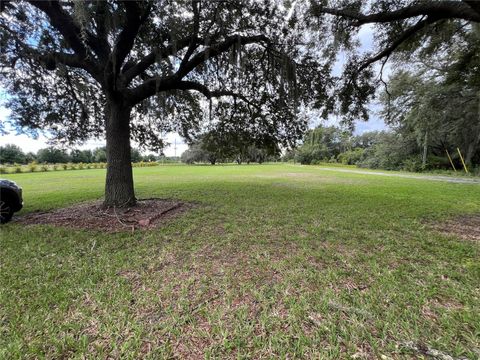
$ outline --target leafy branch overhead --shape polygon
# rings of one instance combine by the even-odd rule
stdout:
[[[382,77],[385,64],[391,58],[397,59],[403,57],[407,58],[417,51],[426,51],[433,52],[442,50],[442,46],[451,41],[456,31],[470,24],[480,23],[480,2],[464,0],[450,1],[446,0],[432,1],[397,1],[383,0],[371,2],[352,0],[312,0],[310,10],[313,17],[324,23],[329,23],[339,45],[350,55],[344,71],[343,84],[340,88],[339,95],[342,99],[342,113],[347,114],[356,106],[367,103],[369,98],[374,95],[376,86],[373,78],[372,65],[381,62],[380,79],[385,84]],[[376,46],[376,52],[358,53],[359,46],[353,35],[358,33],[359,29],[366,26],[372,27]]]
[[[480,22],[480,3],[476,1],[444,1],[415,1],[398,6],[395,2],[389,1],[379,1],[374,3],[367,13],[362,12],[362,3],[357,1],[350,1],[348,6],[341,7],[336,8],[323,5],[317,1],[313,1],[311,11],[316,16],[322,16],[326,14],[333,15],[342,19],[346,22],[346,26],[359,27],[369,24],[392,24],[392,27],[396,29],[385,43],[385,48],[374,56],[367,59],[361,64],[359,70],[362,70],[377,61],[389,56],[406,41],[418,34],[426,27],[447,20],[457,19],[472,22]],[[411,19],[414,23],[409,23]]]

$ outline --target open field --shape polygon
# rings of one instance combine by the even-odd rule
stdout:
[[[277,165],[213,166],[163,166],[134,169],[138,198],[159,197],[197,203],[194,208],[154,230],[106,234],[90,230],[76,230],[46,226],[24,226],[14,222],[2,227],[0,242],[0,359],[33,358],[213,358],[376,358],[411,359],[436,351],[456,357],[480,358],[480,243],[438,233],[429,224],[457,216],[480,213],[480,185],[359,174],[282,164]],[[14,174],[6,176],[23,186],[26,206],[22,213],[62,207],[102,197],[105,169]]]

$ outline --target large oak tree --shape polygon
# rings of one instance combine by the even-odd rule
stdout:
[[[162,134],[168,131],[177,131],[187,138],[199,131],[207,114],[222,113],[222,127],[241,120],[244,130],[272,138],[276,143],[287,144],[297,139],[306,128],[306,122],[296,116],[296,108],[312,103],[321,108],[330,61],[319,62],[319,46],[304,46],[306,35],[295,13],[289,12],[275,1],[240,0],[194,1],[176,0],[132,1],[52,1],[1,1],[0,36],[2,50],[0,83],[10,95],[8,105],[12,111],[10,123],[19,128],[47,132],[59,140],[71,143],[84,141],[92,136],[105,137],[107,146],[107,169],[104,205],[109,206],[127,206],[135,203],[135,197],[130,155],[130,142],[132,138],[145,147],[158,148],[163,147]],[[248,116],[236,117],[236,111],[248,112]],[[205,104],[205,99],[210,102],[210,111]]]

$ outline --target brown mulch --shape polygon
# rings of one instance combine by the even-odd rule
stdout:
[[[474,215],[469,215],[458,217],[444,221],[444,222],[435,224],[434,227],[436,230],[448,235],[455,235],[465,240],[480,241],[480,214],[476,214]]]
[[[22,224],[40,224],[82,229],[97,230],[108,232],[133,231],[139,229],[151,229],[165,224],[167,220],[179,215],[193,207],[193,204],[173,200],[161,199],[146,199],[144,200],[138,200],[135,206],[124,208],[104,208],[101,201],[83,203],[68,207],[45,212],[36,212],[17,217],[16,222]]]

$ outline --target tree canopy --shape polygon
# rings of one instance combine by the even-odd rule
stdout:
[[[163,147],[162,133],[175,130],[188,139],[200,130],[203,121],[213,119],[211,112],[220,112],[224,123],[237,121],[236,112],[249,112],[248,122],[242,122],[243,126],[269,136],[284,144],[293,143],[307,127],[304,119],[295,116],[297,107],[312,103],[323,108],[328,76],[331,63],[319,49],[323,44],[299,47],[298,44],[308,42],[306,24],[273,1],[179,1],[168,0],[146,1],[86,1],[25,1],[4,3],[0,21],[2,52],[1,84],[11,96],[8,105],[12,110],[11,122],[18,127],[47,130],[59,140],[74,143],[93,136],[106,137],[108,163],[105,205],[121,205],[135,202],[130,164],[130,137],[151,150]],[[203,99],[209,100],[210,106],[205,106]]]
[[[347,116],[363,111],[365,116],[369,115],[365,106],[375,96],[378,85],[386,85],[384,67],[389,60],[395,62],[399,60],[409,61],[411,55],[442,54],[455,41],[457,32],[461,32],[463,28],[480,23],[480,2],[473,0],[440,0],[436,1],[412,0],[393,1],[389,0],[370,1],[350,0],[311,0],[311,14],[318,18],[320,26],[328,27],[334,35],[339,47],[345,52],[347,59],[338,89],[339,103],[339,112]],[[361,28],[366,26],[370,27],[374,35],[375,49],[365,52],[355,37]],[[375,76],[374,67],[379,62],[379,76]]]
[[[225,101],[215,102],[213,111],[222,111],[222,116],[235,118],[235,112],[248,111],[254,124],[285,142],[297,138],[305,124],[297,123],[294,113],[296,103],[316,98],[322,94],[320,57],[312,50],[298,50],[297,42],[301,42],[300,25],[292,18],[287,21],[274,2],[240,1],[164,1],[147,2],[127,1],[76,2],[36,1],[8,3],[0,21],[3,48],[2,57],[2,84],[12,96],[8,105],[12,110],[13,124],[33,129],[48,130],[60,140],[74,143],[92,136],[102,136],[105,130],[105,103],[111,97],[121,97],[126,106],[134,107],[131,122],[131,136],[144,146],[155,149],[163,147],[162,134],[173,129],[188,139],[198,130],[205,111],[199,94],[209,99],[224,96],[230,97]]]
[[[387,123],[398,128],[404,132],[411,132],[420,144],[430,148],[437,155],[445,155],[446,150],[456,152],[457,147],[461,149],[465,155],[465,162],[471,166],[480,148],[480,24],[472,27],[465,27],[457,31],[450,42],[448,47],[450,51],[439,54],[422,54],[418,56],[412,56],[408,64],[397,62],[398,66],[388,84],[388,92],[383,93],[382,100],[384,107],[382,113]]]

